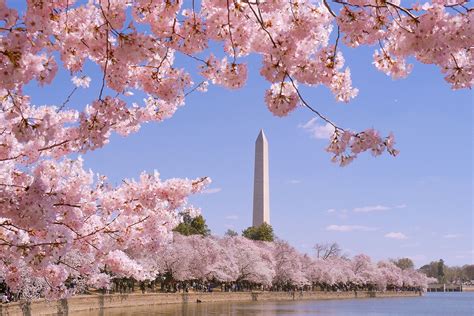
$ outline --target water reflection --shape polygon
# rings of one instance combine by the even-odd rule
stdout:
[[[143,306],[139,307],[119,308],[112,308],[101,311],[92,311],[77,313],[69,312],[69,316],[122,316],[175,315],[192,316],[219,315],[251,316],[298,315],[377,316],[384,316],[391,315],[396,316],[417,315],[436,316],[473,315],[474,301],[474,292],[470,293],[430,293],[422,297],[376,298],[338,300],[294,301],[266,302],[237,302],[215,303],[197,303]]]
[[[163,315],[201,316],[208,315],[248,315],[271,316],[284,314],[286,315],[297,314],[301,314],[302,310],[294,307],[292,303],[273,302],[255,303],[238,302],[234,303],[204,303],[174,304],[165,305],[143,306],[127,308],[111,308],[100,311],[91,311],[75,313],[69,313],[69,315],[78,316],[128,316]]]

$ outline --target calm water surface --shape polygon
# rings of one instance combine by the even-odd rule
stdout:
[[[428,293],[421,297],[393,298],[351,299],[345,300],[266,302],[240,302],[218,303],[193,303],[178,305],[167,305],[144,307],[136,307],[124,309],[107,309],[103,312],[91,313],[73,313],[74,316],[92,315],[117,316],[174,315],[196,316],[213,315],[260,315],[269,316],[276,315],[280,316],[287,315],[355,315],[359,316],[366,315],[372,316],[377,315],[433,315],[437,316],[458,315],[474,315],[474,292],[465,292],[461,293]]]

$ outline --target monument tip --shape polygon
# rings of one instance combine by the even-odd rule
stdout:
[[[258,135],[258,138],[257,139],[261,138],[266,139],[266,136],[263,129],[260,129],[260,131]]]

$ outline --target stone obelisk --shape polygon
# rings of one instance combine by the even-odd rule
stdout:
[[[269,175],[268,152],[268,143],[263,130],[261,130],[256,140],[255,147],[255,158],[254,181],[253,211],[253,226],[255,227],[259,226],[265,222],[270,224],[269,186]]]

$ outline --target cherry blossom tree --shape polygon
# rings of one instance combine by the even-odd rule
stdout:
[[[260,241],[253,241],[244,237],[236,236],[223,239],[223,247],[230,250],[232,260],[235,267],[233,280],[237,282],[245,281],[253,283],[262,284],[267,286],[271,285],[275,274],[272,252],[272,246]]]
[[[378,271],[376,265],[373,264],[370,257],[364,254],[361,254],[354,257],[352,261],[352,270],[354,274],[354,283],[359,286],[364,285],[376,285],[378,278]]]
[[[244,58],[251,54],[260,55],[262,62],[260,73],[268,82],[268,89],[261,94],[269,110],[277,116],[285,116],[299,107],[305,107],[333,127],[334,132],[327,150],[340,165],[346,165],[362,152],[397,154],[393,134],[383,137],[374,129],[357,132],[339,126],[320,112],[303,95],[299,87],[325,85],[338,101],[347,102],[357,95],[339,46],[379,45],[374,54],[374,66],[396,79],[408,75],[412,67],[406,60],[411,56],[421,62],[438,66],[453,89],[471,88],[473,84],[473,11],[466,0],[441,1],[404,7],[398,1],[362,0],[337,0],[333,3],[304,0],[202,0],[198,8],[194,2],[134,0],[27,0],[25,9],[8,6],[5,0],[0,1],[0,271],[11,288],[19,288],[24,272],[44,283],[44,294],[65,295],[64,281],[79,274],[96,284],[108,285],[110,274],[147,278],[146,259],[133,252],[157,253],[171,237],[171,230],[178,224],[188,196],[199,191],[209,182],[209,178],[161,180],[158,174],[142,174],[138,180],[126,180],[114,188],[106,178],[85,170],[79,154],[94,150],[107,144],[113,132],[126,136],[139,130],[145,122],[160,122],[170,117],[184,104],[186,95],[195,91],[205,91],[210,84],[236,89],[244,86],[248,71]],[[37,105],[28,92],[31,85],[45,86],[52,83],[59,72],[70,73],[73,87],[62,104]],[[242,248],[238,263],[240,273],[271,282],[275,271],[262,266],[244,274],[245,260],[271,257]],[[72,95],[82,89],[89,89],[94,96],[88,105],[70,105]],[[199,74],[194,78],[191,70],[178,65],[175,57],[183,57],[196,62]],[[93,65],[102,74],[100,82],[92,82],[85,64]],[[223,44],[223,58],[208,49],[210,41]],[[142,103],[133,103],[127,98],[136,91],[146,94]],[[71,253],[81,254],[81,260],[71,260]],[[247,242],[237,238],[234,242],[241,246]]]
[[[194,279],[195,277],[191,272],[189,268],[191,260],[196,257],[195,251],[191,246],[191,242],[188,242],[189,238],[175,233],[173,242],[168,244],[163,247],[159,254],[150,258],[155,262],[153,271],[157,274],[168,275],[174,280],[181,281]]]
[[[105,267],[118,275],[132,276],[138,279],[145,279],[144,271],[136,261],[129,256],[130,249],[140,249],[140,253],[156,253],[171,236],[171,231],[179,222],[178,214],[175,210],[184,207],[187,195],[197,191],[206,183],[207,179],[189,180],[170,179],[162,182],[157,173],[153,175],[142,174],[140,181],[126,180],[122,186],[115,188],[108,186],[102,178],[94,184],[92,174],[83,170],[81,161],[65,160],[57,163],[52,160],[45,160],[35,166],[31,175],[13,170],[10,178],[4,178],[2,212],[0,220],[0,246],[2,247],[0,268],[10,287],[15,288],[21,280],[20,274],[24,272],[19,267],[24,266],[33,277],[43,278],[49,287],[48,291],[65,293],[61,286],[69,276],[74,275],[78,272],[83,276],[101,280],[95,274],[104,272]],[[79,253],[83,260],[70,263],[68,257],[70,253]],[[8,193],[11,199],[6,200]]]
[[[215,238],[211,237],[205,238],[195,235],[187,237],[187,242],[193,251],[189,256],[188,263],[189,263],[188,268],[193,279],[204,280],[211,280],[215,279],[220,281],[224,281],[232,278],[229,274],[233,271],[232,267],[224,266],[225,259],[227,254]],[[176,245],[180,248],[180,244]]]
[[[401,269],[391,262],[384,261],[380,261],[377,265],[378,268],[383,281],[378,283],[382,285],[382,288],[386,288],[388,286],[394,288],[399,288],[403,286],[403,280],[402,273]]]
[[[275,275],[272,283],[280,287],[297,286],[302,286],[308,284],[309,282],[305,275],[305,272],[303,268],[302,255],[294,248],[284,241],[277,241],[275,243],[273,252],[275,269]]]

